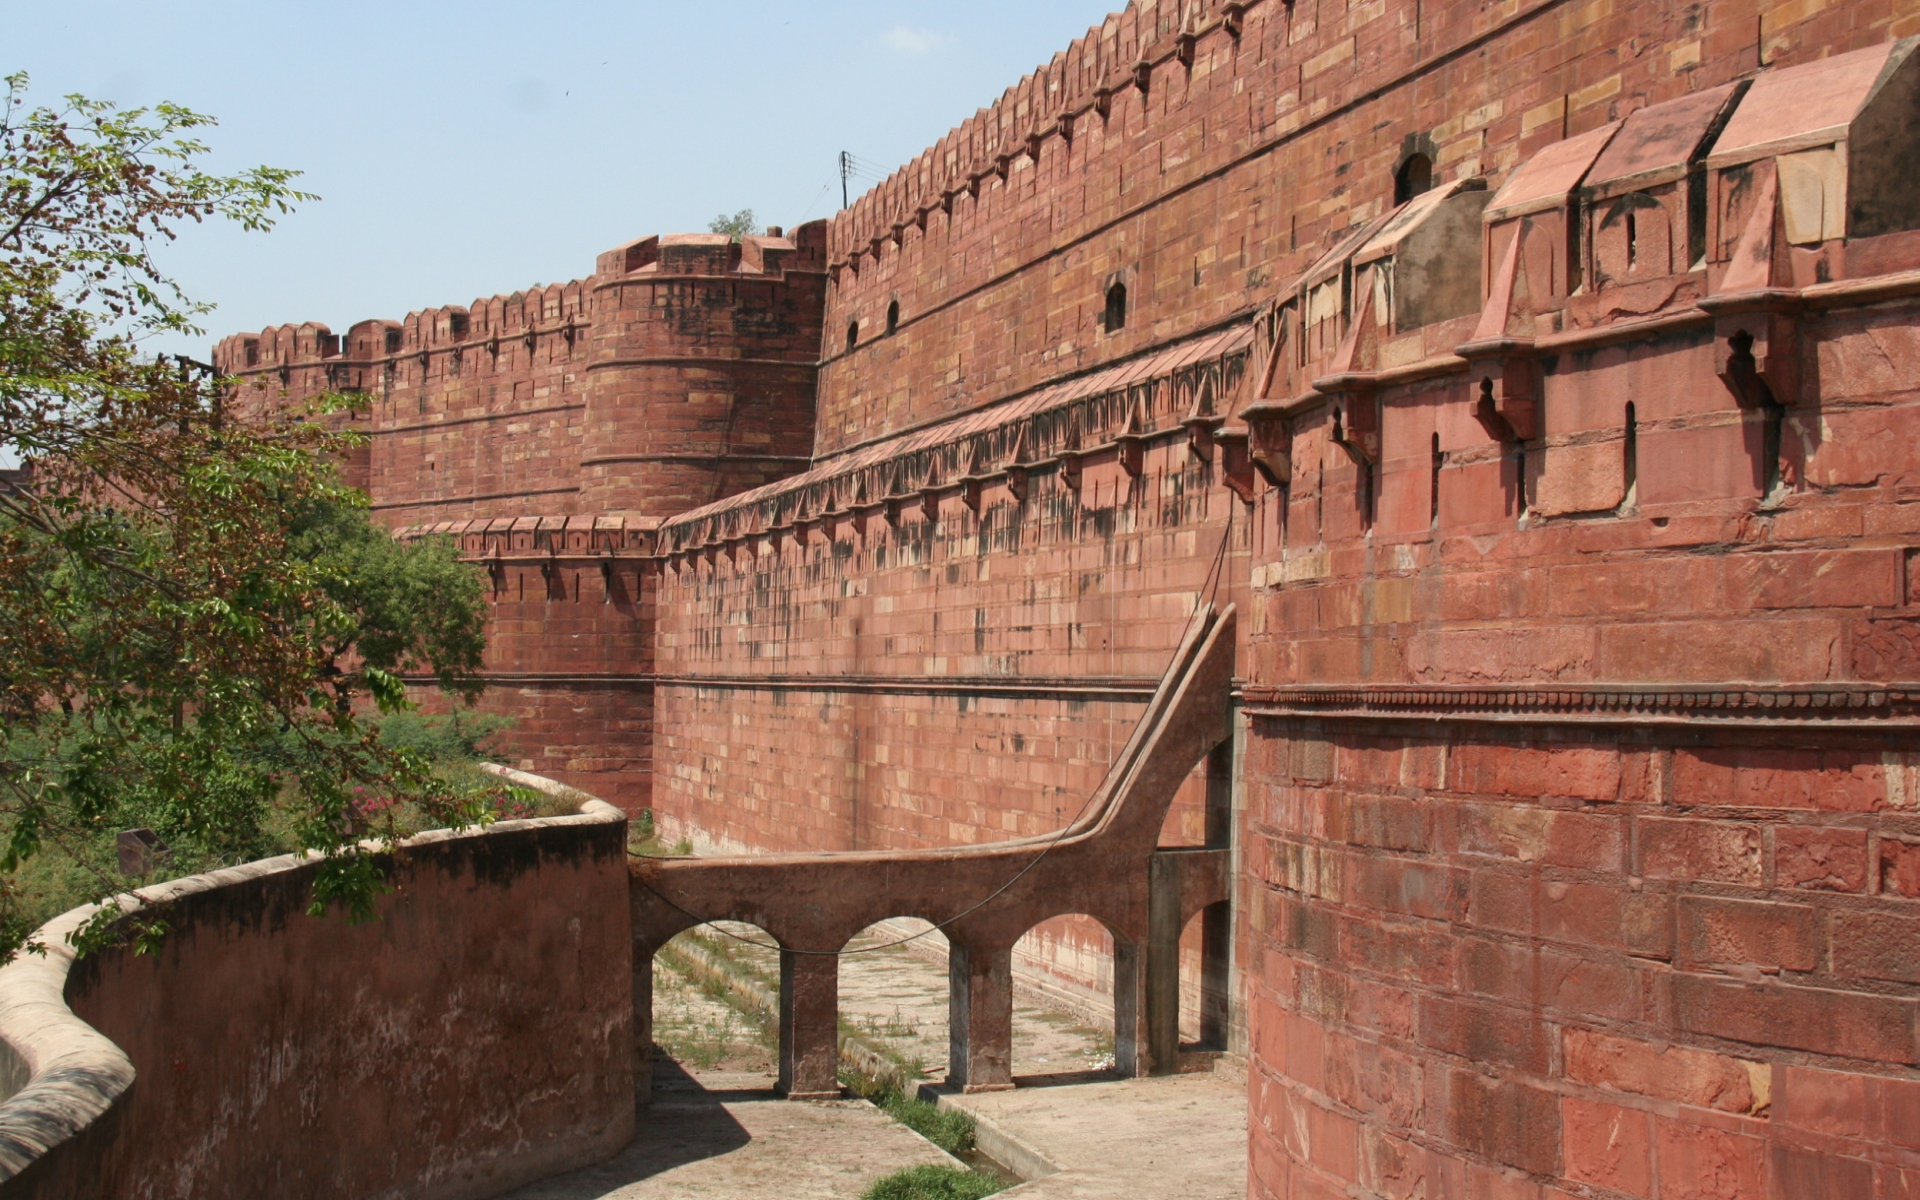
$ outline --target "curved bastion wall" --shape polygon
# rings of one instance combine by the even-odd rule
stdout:
[[[389,888],[373,922],[354,925],[339,911],[308,917],[315,863],[295,855],[266,860],[148,888],[170,930],[152,955],[116,947],[77,960],[64,937],[94,910],[76,909],[42,928],[45,956],[26,954],[0,971],[0,1024],[11,1094],[0,1106],[0,1196],[63,1198],[419,1197],[473,1200],[617,1153],[634,1133],[631,964],[623,814],[591,799],[577,816],[502,822],[480,831],[424,833],[380,858]]]

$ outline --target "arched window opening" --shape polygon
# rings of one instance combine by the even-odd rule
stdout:
[[[900,308],[898,301],[894,301],[889,304],[886,315],[886,332],[889,336],[896,332],[899,324]]]
[[[1112,333],[1124,328],[1127,316],[1127,290],[1123,282],[1114,282],[1107,291],[1105,301],[1104,327],[1107,332]]]
[[[857,347],[858,341],[858,323],[856,320],[848,325],[846,337],[846,350],[851,351]]]
[[[1430,190],[1433,184],[1431,159],[1425,153],[1415,153],[1406,157],[1396,172],[1395,181],[1395,204],[1404,203]]]

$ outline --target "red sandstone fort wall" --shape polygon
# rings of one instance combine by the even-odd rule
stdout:
[[[1488,6],[1262,1],[1129,8],[834,220],[828,235],[815,466],[701,507],[668,469],[642,553],[657,565],[651,799],[667,829],[736,849],[845,849],[985,840],[1055,828],[1098,778],[1226,541],[1222,596],[1243,602],[1236,968],[1250,1078],[1252,1196],[1874,1197],[1920,1191],[1920,1151],[1906,1119],[1920,1081],[1917,858],[1920,666],[1912,563],[1920,540],[1915,215],[1887,196],[1911,195],[1912,71],[1898,75],[1880,117],[1841,111],[1883,68],[1839,56],[1920,32],[1920,18],[1888,2],[1625,6],[1556,0]],[[1169,843],[1216,837],[1217,798],[1197,776],[1176,808]],[[1395,174],[1429,159],[1436,188],[1398,207]],[[1097,939],[1064,929],[1055,960],[1075,964]],[[1111,284],[1128,289],[1125,325],[1106,327]],[[501,609],[503,620],[549,621],[554,610]],[[540,660],[544,624],[513,655]]]
[[[1392,207],[1394,173],[1411,137],[1424,139],[1438,179],[1502,176],[1541,147],[1655,103],[1714,86],[1761,66],[1799,62],[1900,37],[1890,4],[1622,4],[1607,0],[1520,4],[1342,3],[1338,0],[1237,4],[1161,0],[1116,14],[833,219],[819,445],[822,454],[984,404],[1251,311],[1348,231]],[[1125,282],[1133,312],[1117,334],[1103,330],[1103,295],[1113,279]],[[887,307],[899,304],[899,332],[885,336]],[[857,349],[846,350],[845,333],[857,321]]]
[[[1106,354],[1160,344],[1265,301],[1209,277],[1187,229],[1228,245],[1253,197],[1295,202],[1252,254],[1286,284],[1255,354],[1279,365],[1249,408],[1252,585],[1240,966],[1248,997],[1255,1195],[1513,1195],[1894,1196],[1912,1185],[1911,1139],[1896,1128],[1914,1078],[1916,1006],[1903,869],[1914,739],[1900,681],[1914,678],[1908,562],[1916,531],[1901,489],[1914,469],[1910,307],[1884,305],[1902,285],[1845,286],[1916,262],[1909,244],[1856,238],[1842,267],[1831,232],[1801,236],[1761,166],[1674,159],[1686,183],[1642,185],[1641,232],[1622,243],[1595,153],[1635,111],[1699,93],[1722,111],[1738,97],[1708,90],[1749,71],[1881,43],[1901,32],[1883,8],[1614,11],[1603,5],[1505,9],[1410,38],[1416,15],[1377,5],[1335,14],[1260,4],[1194,38],[1191,59],[1217,65],[1281,43],[1261,21],[1320,22],[1261,67],[1298,121],[1249,153],[1198,96],[1157,137],[1223,148],[1134,211],[1074,224],[1101,142],[1089,138],[1084,171],[1038,112],[987,186],[968,254],[969,196],[934,196],[956,212],[899,208],[928,173],[922,162],[836,224],[820,447],[875,486],[804,498],[802,481],[743,498],[759,515],[698,530],[689,542],[756,564],[809,517],[833,528],[899,496],[973,476],[1025,478],[1019,440],[984,433],[1064,372],[1104,361],[1076,350],[1120,255],[1092,250],[1145,227],[1190,292],[1161,318],[1166,271],[1128,287],[1141,306]],[[1364,269],[1362,248],[1390,235],[1392,168],[1409,132],[1428,136],[1441,181],[1490,176],[1470,211],[1475,310],[1408,322],[1386,266]],[[1764,316],[1769,390],[1739,382],[1742,328],[1703,306],[1745,270],[1764,287],[1814,288],[1791,333]],[[710,753],[702,788],[836,762],[854,738],[818,748],[752,751],[746,770]],[[1550,146],[1573,167],[1553,215],[1528,195],[1489,197]],[[725,641],[745,660],[803,592],[770,570],[770,598]],[[887,436],[977,441],[944,477]],[[1487,361],[1452,354],[1475,337],[1525,340],[1529,358]],[[849,556],[833,580],[843,598],[885,578]],[[891,302],[901,322],[842,353],[834,334],[852,320],[879,331]],[[1210,94],[1227,114],[1263,82],[1254,72]],[[760,787],[754,812],[819,789]],[[1620,144],[1646,160],[1659,138],[1628,125]],[[1001,398],[1008,402],[961,426],[926,423]],[[1023,546],[1022,568],[1044,572],[1058,552]],[[1706,109],[1690,116],[1704,155],[1715,128]],[[933,760],[927,728],[898,735]],[[1154,69],[1181,77],[1178,47]],[[823,656],[844,671],[854,645]]]
[[[820,341],[822,228],[817,222],[788,239],[778,234],[737,242],[708,234],[646,239],[602,254],[590,279],[410,314],[404,322],[362,321],[338,338],[321,325],[284,326],[221,340],[213,358],[250,402],[300,400],[327,390],[362,393],[368,404],[350,423],[370,438],[348,475],[374,495],[374,511],[391,526],[498,517],[673,513],[770,480],[804,467],[812,443],[814,374]]]
[[[1229,500],[1180,444],[1166,443],[1147,454],[1136,478],[1111,462],[1086,470],[1077,496],[1050,476],[1022,503],[997,486],[984,491],[977,514],[957,494],[935,495],[933,517],[920,499],[890,522],[880,510],[816,527],[802,546],[792,537],[752,536],[710,562],[695,553],[674,560],[661,579],[657,753],[676,766],[656,782],[655,812],[718,844],[748,848],[873,849],[963,844],[1045,833],[1072,822],[1126,739],[1198,600],[1214,590]],[[1200,844],[1198,797],[1176,809],[1171,844]]]
[[[40,1072],[14,1099],[14,1127],[39,1129],[0,1190],[5,1196],[102,1200],[170,1194],[212,1198],[373,1196],[398,1192],[444,1200],[473,1200],[616,1155],[634,1136],[631,946],[624,923],[581,918],[626,904],[625,822],[601,805],[597,813],[410,839],[382,863],[391,886],[370,922],[308,917],[316,865],[288,855],[153,888],[167,902],[168,938],[151,954],[111,946],[75,960],[60,935],[90,913],[81,908],[48,927],[55,947],[37,977],[10,975],[9,1033]]]
[[[360,394],[365,404],[342,421],[368,437],[344,464],[348,481],[368,489],[376,519],[400,531],[451,535],[489,571],[493,606],[482,708],[514,719],[493,745],[520,765],[572,783],[637,812],[651,797],[652,660],[651,529],[660,516],[706,503],[803,468],[811,448],[824,276],[823,223],[783,236],[779,230],[737,241],[709,234],[647,238],[602,254],[590,279],[354,325],[340,338],[312,323],[225,338],[215,350],[215,365],[235,379],[242,404],[298,402],[328,391]]]

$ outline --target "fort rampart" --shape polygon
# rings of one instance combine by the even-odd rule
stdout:
[[[1241,606],[1237,738],[1175,802],[1163,842],[1234,847],[1234,1045],[1249,1059],[1255,1196],[1899,1197],[1919,1193],[1920,641],[1913,566],[1920,543],[1920,146],[1920,16],[1893,2],[1422,5],[1417,2],[1138,4],[1109,20],[796,247],[775,335],[740,315],[701,325],[638,277],[645,250],[613,251],[579,293],[590,394],[536,437],[552,462],[491,484],[477,466],[447,484],[376,398],[369,487],[396,526],[452,532],[494,573],[499,706],[518,712],[525,758],[656,813],[668,832],[729,850],[904,849],[1047,832],[1073,819],[1206,592]],[[619,419],[700,392],[673,338],[759,362],[735,389],[756,441],[711,414],[669,435]],[[1091,931],[1071,926],[1047,943],[1072,962]],[[650,370],[618,403],[591,389]]]

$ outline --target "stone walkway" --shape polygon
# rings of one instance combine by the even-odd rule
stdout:
[[[637,1139],[613,1160],[517,1189],[504,1200],[676,1200],[703,1197],[736,1200],[853,1200],[882,1175],[927,1162],[959,1166],[934,1146],[863,1101],[791,1102],[774,1097],[763,1072],[679,1070],[670,1062],[657,1062],[652,1110],[641,1114]]]
[[[978,1122],[977,1141],[980,1149],[1031,1180],[1002,1194],[1010,1200],[1113,1200],[1127,1196],[1160,1200],[1239,1200],[1247,1194],[1247,1096],[1244,1083],[1212,1074],[1197,1074],[1040,1087],[965,1096],[940,1095],[939,1103],[971,1112]]]

